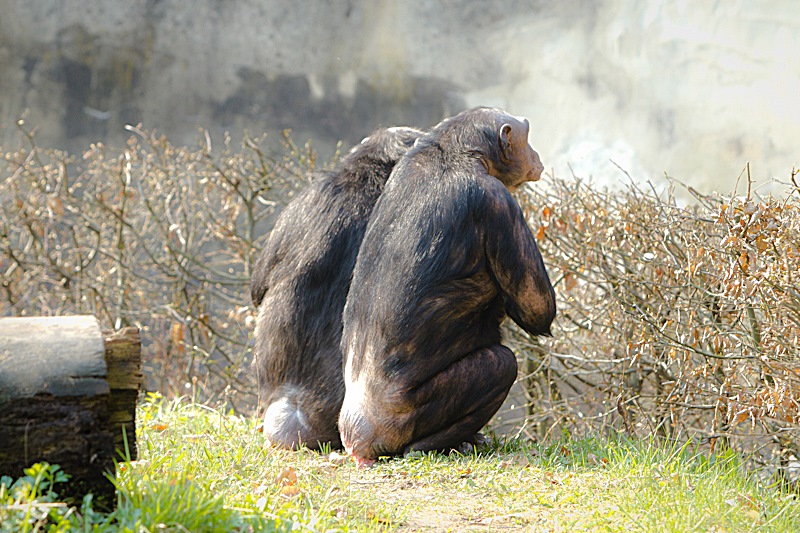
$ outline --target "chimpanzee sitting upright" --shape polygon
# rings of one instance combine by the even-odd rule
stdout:
[[[254,361],[259,381],[259,409],[265,409],[264,432],[273,444],[294,449],[301,443],[313,448],[329,442],[334,447],[341,447],[337,426],[337,420],[344,392],[340,344],[342,324],[341,317],[353,269],[369,216],[395,163],[408,151],[422,132],[409,128],[389,128],[375,131],[347,154],[334,172],[318,172],[313,182],[282,211],[255,266],[251,286],[252,301],[258,309],[255,334]]]
[[[373,212],[358,256],[344,313],[342,345],[346,393],[339,420],[342,443],[360,466],[372,464],[378,456],[409,452],[449,449],[471,440],[498,409],[516,378],[517,366],[513,352],[501,344],[500,324],[507,314],[526,331],[535,335],[548,334],[556,312],[554,292],[538,248],[519,206],[510,193],[525,181],[538,181],[543,168],[538,155],[528,144],[529,123],[497,109],[475,108],[445,120],[418,140],[414,148],[397,164]]]

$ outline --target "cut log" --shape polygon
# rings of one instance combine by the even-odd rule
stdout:
[[[141,371],[141,342],[138,328],[128,327],[117,331],[104,332],[104,353],[107,370],[106,380],[110,388],[109,411],[109,422],[114,434],[115,449],[125,454],[122,458],[132,460],[137,459],[138,453],[135,437],[135,407],[143,379]]]
[[[96,319],[90,316],[27,318],[0,318],[0,474],[16,478],[23,475],[23,469],[38,461],[58,464],[71,477],[70,482],[59,489],[62,496],[79,500],[87,493],[92,492],[99,508],[112,508],[115,502],[114,487],[106,475],[115,473],[116,461],[126,452],[131,459],[136,459],[135,426],[135,405],[141,382],[141,354],[138,330],[132,327],[103,335]]]

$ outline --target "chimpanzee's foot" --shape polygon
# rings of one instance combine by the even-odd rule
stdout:
[[[363,469],[370,468],[376,463],[376,459],[369,459],[353,455],[353,459],[356,464],[358,469]]]
[[[472,443],[468,441],[465,441],[455,448],[455,451],[463,455],[471,455],[473,452],[476,446]]]
[[[463,442],[454,449],[462,454],[467,455],[473,453],[476,448],[483,445],[489,441],[482,433],[476,433],[473,437]]]
[[[361,455],[355,451],[352,443],[345,443],[345,450],[348,456],[352,457],[358,468],[359,469],[363,469],[371,467],[376,463],[376,459],[367,458]]]
[[[471,439],[466,442],[469,442],[475,446],[480,446],[485,444],[489,442],[489,439],[482,433],[479,432],[474,435],[472,439]]]

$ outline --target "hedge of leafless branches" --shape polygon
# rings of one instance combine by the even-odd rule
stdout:
[[[613,428],[637,436],[696,437],[716,448],[721,442],[788,465],[797,452],[800,414],[800,190],[795,183],[782,198],[701,196],[684,206],[670,194],[633,186],[624,192],[602,192],[576,179],[547,178],[519,194],[557,289],[559,312],[551,338],[534,340],[510,326],[507,333],[521,353],[522,383],[529,399],[524,431],[546,435],[558,431],[587,432]],[[249,368],[253,313],[248,291],[251,266],[275,215],[316,165],[310,147],[296,147],[287,135],[275,146],[247,137],[237,150],[228,141],[215,150],[207,138],[194,149],[174,147],[165,139],[137,128],[122,150],[93,145],[80,157],[36,147],[35,136],[22,126],[19,146],[1,150],[0,169],[0,315],[95,314],[108,329],[134,323],[143,329],[148,386],[169,394],[193,394],[203,401],[221,402],[247,412],[254,405],[254,382]]]
[[[143,329],[147,387],[173,394],[193,394],[205,401],[223,401],[245,410],[252,402],[254,384],[248,364],[252,316],[248,286],[256,239],[268,232],[270,218],[302,183],[315,162],[310,147],[297,147],[285,135],[279,157],[270,156],[262,139],[245,138],[240,150],[234,152],[228,139],[215,153],[208,138],[195,150],[173,146],[163,137],[131,127],[134,134],[122,150],[93,145],[79,158],[36,146],[34,136],[21,125],[21,146],[2,154],[0,232],[0,315],[94,314],[107,329],[133,324]]]
[[[661,193],[631,185],[626,192],[600,192],[577,180],[553,180],[550,187],[533,186],[522,199],[556,284],[560,308],[553,338],[536,344],[515,331],[516,342],[527,345],[526,384],[532,401],[528,423],[543,433],[556,428],[595,430],[609,425],[638,437],[654,434],[706,441],[712,450],[722,442],[767,460],[796,461],[800,431],[800,189],[795,175],[785,198],[759,198],[749,192],[743,196],[703,196],[693,191],[694,201],[683,207],[669,192]]]

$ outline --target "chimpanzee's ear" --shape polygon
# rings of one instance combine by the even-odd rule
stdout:
[[[500,130],[498,139],[499,147],[503,156],[508,159],[510,158],[512,147],[512,125],[505,123],[507,124],[503,124]]]

